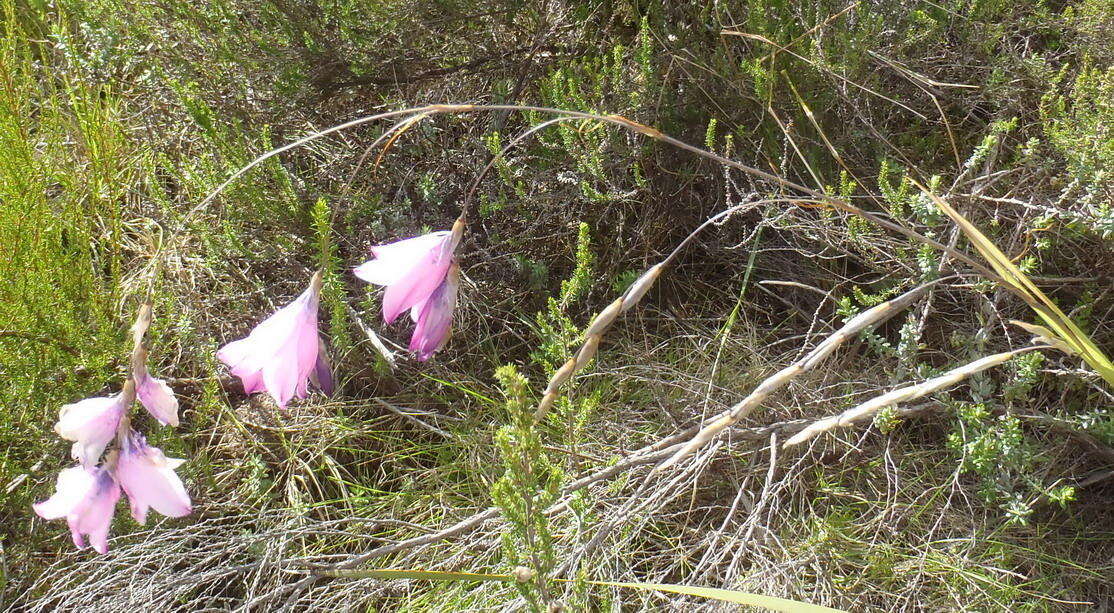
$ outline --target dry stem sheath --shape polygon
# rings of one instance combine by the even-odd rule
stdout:
[[[130,429],[130,411],[136,396],[136,380],[146,374],[146,367],[147,351],[144,345],[144,340],[152,319],[152,303],[148,300],[141,305],[131,329],[133,342],[133,347],[129,357],[129,369],[121,392],[123,405],[127,408],[117,427],[116,436],[117,444],[122,447]]]
[[[746,417],[770,395],[801,374],[813,368],[832,353],[836,348],[865,329],[889,318],[913,302],[929,288],[944,279],[939,279],[920,286],[898,297],[882,303],[853,317],[841,328],[828,337],[802,359],[782,369],[759,384],[746,398],[717,416],[711,418],[689,442],[656,469],[660,471],[680,461],[710,441],[724,430]]]
[[[800,444],[822,433],[838,427],[850,427],[855,423],[873,416],[882,409],[896,404],[909,402],[952,386],[977,373],[1003,363],[1018,355],[1033,350],[1050,348],[1042,345],[1004,352],[985,357],[918,384],[903,387],[874,398],[836,415],[817,420],[783,443],[783,448]]]
[[[783,201],[787,199],[767,199],[743,204],[731,207],[714,215],[699,226],[677,245],[665,259],[649,268],[618,298],[601,311],[592,321],[585,332],[585,339],[575,358],[570,359],[552,376],[535,411],[535,422],[540,421],[554,405],[560,388],[576,372],[584,368],[595,355],[606,331],[619,315],[634,307],[645,295],[660,276],[663,270],[691,240],[705,228],[743,208],[757,206],[762,204]]]
[[[659,263],[646,271],[622,297],[618,298],[599,313],[586,330],[584,342],[575,357],[569,359],[551,378],[534,415],[535,422],[542,420],[555,403],[559,389],[575,372],[584,368],[594,357],[605,332],[619,315],[635,305],[645,294],[659,275],[663,264]]]

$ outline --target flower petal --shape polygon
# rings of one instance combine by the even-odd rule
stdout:
[[[142,377],[137,378],[136,389],[137,397],[146,409],[163,425],[178,426],[178,402],[169,386],[162,380],[153,377],[145,373]]]
[[[335,384],[331,366],[326,351],[325,345],[323,339],[319,339],[319,346],[315,365],[310,377],[313,382],[324,395],[331,396],[335,389]]]
[[[443,282],[452,257],[442,257],[440,248],[430,251],[409,274],[387,288],[383,297],[383,310],[385,321],[390,324],[404,311],[426,300]]]
[[[241,381],[247,394],[266,390],[282,408],[293,397],[305,398],[307,391],[307,380],[317,361],[318,342],[317,319],[321,284],[319,275],[315,275],[308,288],[296,299],[259,324],[247,337],[227,344],[218,351],[218,356]]]
[[[79,402],[63,406],[59,413],[59,419],[55,426],[55,431],[63,438],[74,442],[71,455],[87,466],[94,466],[104,449],[114,436],[121,418],[126,408],[122,404],[122,394],[109,397],[90,398]]]
[[[132,431],[120,455],[116,471],[121,485],[128,496],[133,518],[141,524],[145,523],[148,509],[153,508],[167,517],[181,517],[192,512],[190,499],[174,469],[181,464],[181,460],[169,459],[157,448],[149,446],[141,435]]]
[[[433,292],[421,313],[409,346],[410,350],[416,353],[419,361],[427,360],[446,343],[451,333],[452,316],[456,305],[459,285],[458,267],[454,262],[442,284]]]
[[[428,301],[428,298],[414,305],[410,310],[411,319],[415,324],[419,321],[421,313]]]
[[[245,394],[249,395],[255,393],[265,391],[265,387],[264,385],[261,371],[256,371],[246,375],[242,375],[241,379]]]
[[[86,546],[84,536],[88,536],[91,544],[100,553],[106,553],[108,533],[120,493],[119,485],[111,472],[100,467],[92,468],[78,466],[59,472],[55,495],[46,501],[34,505],[35,512],[45,519],[58,519],[64,516],[71,531],[72,540],[77,548],[82,549]]]
[[[383,295],[383,312],[385,321],[390,324],[404,311],[424,302],[442,281],[459,238],[458,233],[439,231],[409,239],[375,247],[371,250],[376,258],[357,267],[354,272],[363,280],[388,287]],[[411,314],[417,318],[417,311]]]
[[[45,501],[33,504],[33,511],[42,518],[48,520],[63,518],[72,512],[80,504],[93,488],[95,481],[94,474],[80,465],[61,471],[57,477],[55,494]]]
[[[227,366],[237,376],[242,376],[241,373],[247,374],[259,370],[255,366],[253,357],[256,353],[256,345],[249,334],[249,337],[230,342],[219,349],[216,357]]]
[[[107,553],[108,548],[107,539],[113,517],[115,513],[115,506],[120,497],[120,488],[113,475],[104,469],[100,469],[95,478],[96,482],[91,495],[75,521],[71,522],[71,530],[76,530],[74,537],[76,545],[80,533],[88,536],[90,545],[101,554]]]
[[[408,274],[413,268],[430,251],[438,248],[450,233],[446,231],[439,231],[371,248],[375,258],[353,269],[356,276],[369,283],[380,285],[392,285]]]
[[[266,390],[272,397],[280,408],[284,408],[289,401],[294,396],[298,381],[298,364],[296,360],[277,358],[266,365],[262,372],[263,383]]]

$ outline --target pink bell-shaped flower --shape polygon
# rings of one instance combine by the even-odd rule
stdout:
[[[79,549],[86,547],[83,536],[87,535],[93,548],[101,554],[107,553],[107,537],[120,493],[119,485],[111,472],[101,467],[91,468],[77,466],[61,471],[58,475],[55,494],[47,500],[33,505],[34,512],[46,520],[65,518],[69,525],[75,546]]]
[[[153,508],[167,517],[181,517],[189,514],[192,510],[190,498],[175,470],[185,460],[166,457],[160,449],[147,445],[145,437],[131,430],[117,458],[116,475],[129,500],[133,517],[139,524],[145,524],[148,509]]]
[[[178,402],[173,392],[166,382],[151,376],[147,370],[145,362],[145,351],[139,351],[138,356],[142,359],[133,364],[133,376],[136,387],[136,395],[143,406],[163,425],[178,426]]]
[[[417,323],[409,345],[410,351],[414,352],[419,361],[427,360],[446,343],[450,336],[453,312],[456,305],[459,283],[459,266],[452,261],[445,279],[421,306],[416,319]]]
[[[392,323],[405,309],[411,309],[415,320],[419,318],[421,307],[442,284],[453,260],[453,254],[463,235],[463,221],[458,220],[451,231],[440,231],[371,248],[375,258],[353,269],[356,276],[369,283],[387,286],[383,298],[383,313],[386,323]]]
[[[308,288],[296,299],[256,326],[246,338],[229,343],[218,351],[217,357],[230,368],[231,372],[242,380],[245,392],[249,394],[266,390],[280,407],[284,407],[292,397],[305,398],[308,393],[308,382],[312,377],[324,393],[331,394],[333,386],[332,376],[318,331],[318,310],[322,280],[321,272],[314,275]]]
[[[115,435],[117,428],[126,409],[125,393],[109,397],[94,397],[63,406],[59,413],[59,419],[54,428],[57,434],[67,440],[74,441],[71,456],[90,468],[95,465],[106,447]]]

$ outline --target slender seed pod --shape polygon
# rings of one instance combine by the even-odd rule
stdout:
[[[595,355],[602,337],[599,333],[588,336],[576,358],[576,370],[582,369]]]
[[[637,304],[656,281],[664,267],[664,263],[658,263],[650,268],[629,287],[622,299],[622,312],[625,312]]]
[[[612,303],[597,315],[590,325],[585,334],[590,337],[594,335],[601,335],[614,321],[618,315],[623,310],[624,298],[618,298]]]

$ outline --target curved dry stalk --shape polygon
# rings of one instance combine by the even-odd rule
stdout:
[[[368,158],[373,151],[390,138],[391,144],[404,131],[409,129],[414,124],[427,116],[426,114],[418,114],[403,119],[388,127],[371,143],[364,150],[344,185],[339,197],[341,201],[347,200],[356,178],[363,168]],[[330,227],[334,224],[338,213],[338,207],[331,207]],[[376,170],[385,150],[377,158],[375,167],[373,167],[372,172]]]
[[[1001,278],[992,270],[968,255],[902,225],[865,210],[845,200],[695,146],[665,134],[657,129],[615,114],[607,115],[528,105],[431,104],[392,111],[361,117],[311,134],[262,154],[235,172],[185,214],[184,221],[201,211],[235,180],[268,159],[328,135],[382,119],[417,115],[430,116],[438,114],[507,111],[529,111],[565,117],[594,120],[624,128],[758,178],[812,197],[826,205],[863,218],[879,226],[945,252],[963,262],[988,279],[1001,283]]]
[[[530,111],[558,115],[555,120],[544,122],[520,135],[491,160],[480,174],[480,178],[507,149],[544,127],[565,119],[595,120],[624,128],[781,186],[811,196],[813,201],[859,216],[879,226],[940,250],[965,263],[981,275],[1002,284],[1006,289],[1018,293],[1017,289],[970,256],[902,225],[866,211],[849,202],[673,138],[656,129],[618,115],[606,115],[527,105],[434,104],[386,112],[358,118],[311,134],[261,155],[239,169],[183,216],[183,228],[192,216],[201,211],[235,180],[268,159],[327,135],[382,119],[397,117],[407,118],[386,133],[397,134],[417,121],[436,114],[502,111]],[[567,381],[594,356],[603,334],[618,314],[633,307],[656,280],[664,266],[707,225],[738,208],[734,207],[707,221],[691,234],[662,262],[646,271],[627,291],[624,295],[597,316],[590,327],[585,342],[575,358],[570,358],[552,377],[535,412],[535,421],[542,419],[556,401],[558,388]],[[471,188],[457,225],[463,224],[467,211],[467,203],[478,182],[478,177]],[[745,207],[770,202],[802,202],[798,199],[782,198],[749,203]],[[720,429],[735,422],[729,419]],[[174,243],[176,232],[167,242]],[[166,250],[159,250],[156,258]]]
[[[560,116],[540,123],[519,134],[492,157],[489,161],[474,178],[464,198],[461,208],[460,219],[466,219],[476,191],[481,181],[499,160],[503,159],[510,150],[536,133],[552,125],[566,121],[575,120],[585,120],[589,118],[570,116]]]
[[[791,380],[815,367],[839,346],[865,329],[888,319],[920,297],[927,290],[946,279],[938,279],[922,285],[896,298],[884,302],[853,317],[841,328],[829,336],[803,358],[784,368],[760,383],[746,398],[717,416],[710,419],[694,437],[671,457],[654,470],[659,471],[677,463],[707,443],[724,430],[746,417],[771,394],[785,386]]]
[[[807,200],[784,198],[777,198],[739,204],[720,212],[706,220],[675,247],[665,259],[646,270],[622,295],[596,315],[585,332],[585,339],[575,355],[553,374],[535,411],[534,422],[542,420],[557,400],[560,387],[570,380],[573,374],[582,369],[593,359],[606,331],[619,315],[634,307],[654,284],[664,269],[704,229],[742,209],[780,202],[813,202]]]
[[[783,448],[800,444],[818,435],[838,427],[850,427],[855,423],[874,416],[880,410],[890,406],[915,400],[952,386],[977,373],[1003,363],[1018,355],[1035,350],[1053,348],[1047,345],[1037,345],[991,355],[980,359],[918,384],[902,387],[862,403],[839,414],[827,417],[814,422],[783,443]]]
[[[848,201],[761,170],[671,137],[654,128],[617,115],[605,115],[529,105],[432,104],[364,116],[311,134],[262,154],[236,171],[183,216],[181,228],[164,243],[171,244],[193,216],[203,210],[235,180],[268,159],[325,136],[382,119],[400,117],[405,118],[382,136],[393,134],[392,138],[417,121],[438,114],[504,111],[528,111],[557,115],[557,119],[574,119],[593,120],[621,127],[785,188],[810,196],[812,201],[861,217],[881,227],[942,251],[963,262],[984,277],[999,283],[1008,290],[1025,298],[1025,294],[969,255],[895,222],[865,210]],[[543,417],[556,401],[556,390],[592,357],[605,330],[612,322],[598,316],[592,327],[599,329],[599,339],[589,337],[576,358],[572,358],[554,375],[536,411],[536,419]],[[624,312],[636,304],[660,274],[662,267],[675,256],[676,252],[692,239],[691,234],[664,262],[648,270],[623,296],[616,312]],[[544,127],[557,122],[553,120],[542,123],[518,136],[480,172],[481,177],[507,149]],[[479,181],[478,177],[470,190],[458,222],[464,221],[471,195]],[[169,250],[169,245],[165,245],[154,255],[156,259]],[[802,202],[790,198],[763,201]],[[710,221],[693,232],[698,233]]]

